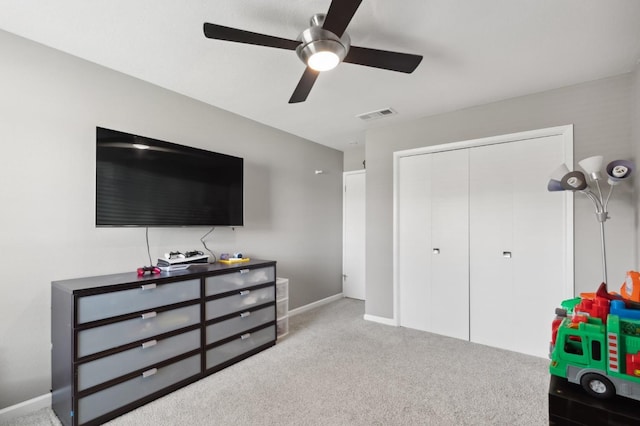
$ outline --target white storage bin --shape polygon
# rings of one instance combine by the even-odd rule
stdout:
[[[288,335],[289,329],[288,318],[286,317],[282,319],[277,321],[277,337],[279,338],[284,337],[287,333]]]
[[[288,292],[289,280],[286,278],[277,277],[276,280],[276,307],[277,329],[277,338],[281,338],[287,334],[289,330],[288,319]]]
[[[285,278],[277,278],[276,283],[276,300],[288,299],[288,286],[289,280]]]
[[[276,305],[277,319],[281,319],[288,316],[288,299],[286,299],[279,301]]]

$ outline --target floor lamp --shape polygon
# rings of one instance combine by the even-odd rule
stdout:
[[[547,187],[549,192],[569,190],[583,194],[589,198],[594,205],[596,218],[600,225],[603,283],[607,284],[606,246],[605,241],[605,222],[609,218],[607,209],[608,203],[613,192],[614,187],[630,177],[636,168],[632,162],[625,160],[616,160],[609,163],[606,167],[607,180],[605,182],[601,172],[603,161],[603,156],[594,156],[582,160],[578,163],[585,173],[578,171],[569,171],[568,167],[564,164],[558,167],[552,174]],[[609,187],[607,194],[603,194],[603,187],[606,183]]]

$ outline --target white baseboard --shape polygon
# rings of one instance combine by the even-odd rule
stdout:
[[[370,321],[386,325],[394,326],[398,326],[397,321],[393,318],[388,318],[371,315],[365,314],[364,316],[364,320]]]
[[[51,407],[51,394],[48,393],[14,405],[0,410],[0,423],[8,422],[14,419],[37,411],[43,408]]]
[[[306,305],[297,308],[289,311],[289,316],[293,316],[310,310],[315,308],[344,298],[343,293],[337,294]]]

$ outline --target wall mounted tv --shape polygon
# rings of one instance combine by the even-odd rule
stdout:
[[[118,226],[164,227],[199,226],[243,226],[243,159],[227,155],[103,128],[97,126],[96,167],[96,227]]]

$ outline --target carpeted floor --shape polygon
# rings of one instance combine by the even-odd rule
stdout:
[[[508,425],[548,425],[548,364],[547,360],[408,329],[382,325],[364,320],[364,302],[349,299],[343,299],[291,318],[289,335],[272,348],[111,421],[111,426],[170,425]],[[49,408],[13,421],[12,425],[59,425],[58,420]]]

